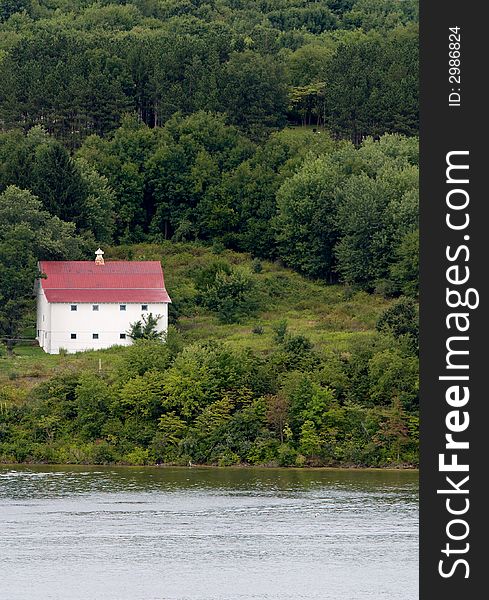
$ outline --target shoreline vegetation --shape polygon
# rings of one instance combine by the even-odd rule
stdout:
[[[63,355],[45,355],[39,348],[18,346],[13,357],[0,357],[0,461],[12,463],[172,465],[259,465],[301,467],[416,467],[418,462],[417,367],[417,315],[415,302],[305,278],[275,262],[253,260],[249,255],[200,245],[171,243],[107,248],[109,258],[161,259],[173,301],[170,328],[166,341],[140,339],[131,346]],[[203,304],[200,284],[218,280],[219,268],[223,274],[238,271],[246,275],[246,295],[225,293],[226,306]],[[221,318],[236,310],[240,318]],[[248,301],[252,294],[255,300],[251,310]]]
[[[312,467],[324,465],[387,467],[418,464],[419,427],[418,382],[418,6],[416,0],[326,0],[320,3],[303,0],[155,0],[138,3],[83,0],[11,0],[0,7],[0,353],[0,461],[21,463],[102,464],[206,463],[220,466],[273,464],[286,467]],[[131,347],[50,357],[33,345],[35,313],[32,291],[39,260],[91,260],[97,247],[102,247],[107,260],[161,260],[170,297],[170,327],[166,340],[139,338]]]
[[[196,470],[200,469],[237,470],[261,470],[310,471],[355,471],[362,472],[366,471],[381,472],[419,472],[419,468],[411,465],[404,465],[377,467],[351,465],[325,466],[304,466],[300,467],[294,466],[281,467],[273,465],[252,465],[243,463],[234,465],[222,466],[207,464],[184,465],[167,463],[168,464],[149,464],[141,465],[120,463],[98,464],[51,463],[14,463],[0,462],[0,467],[60,467],[64,469],[65,467],[84,468],[126,468],[163,469]]]

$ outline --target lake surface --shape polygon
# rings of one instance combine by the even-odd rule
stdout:
[[[415,600],[418,596],[418,473],[402,471],[235,469],[123,467],[0,467],[0,596],[2,600],[368,600]]]

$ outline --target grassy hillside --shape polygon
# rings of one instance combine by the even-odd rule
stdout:
[[[210,311],[195,304],[197,293],[195,278],[199,271],[216,261],[224,261],[230,264],[256,270],[256,265],[248,255],[227,250],[221,251],[200,245],[167,242],[159,245],[146,244],[106,248],[106,259],[161,260],[164,270],[166,287],[179,312],[178,326],[187,341],[203,341],[211,339],[225,341],[236,348],[250,347],[256,351],[266,353],[273,348],[273,324],[286,319],[290,333],[306,335],[317,348],[346,350],[354,338],[364,337],[373,332],[377,319],[391,302],[381,296],[357,292],[348,287],[311,281],[292,271],[272,262],[261,261],[261,272],[253,273],[260,305],[256,316],[244,318],[240,323],[224,324]],[[40,348],[31,346],[16,346],[14,358],[0,357],[0,388],[6,386],[18,389],[19,393],[59,372],[70,369],[99,370],[99,358],[104,372],[114,369],[125,348],[117,348],[62,356],[45,354]]]
[[[418,455],[417,375],[418,371],[415,303],[406,299],[393,300],[341,286],[311,281],[275,263],[257,260],[221,247],[167,242],[106,248],[106,259],[160,260],[164,266],[166,285],[173,301],[170,316],[173,325],[166,344],[144,339],[131,346],[50,357],[34,346],[17,347],[15,356],[0,358],[0,461],[103,464],[241,464],[295,466],[345,465],[370,466],[417,465]]]

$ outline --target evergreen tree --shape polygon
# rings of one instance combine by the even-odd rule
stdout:
[[[64,220],[80,223],[83,211],[83,207],[88,191],[78,167],[68,153],[59,142],[52,142],[37,149],[34,166],[33,180],[33,191],[41,200],[46,210]]]
[[[138,340],[142,339],[147,340],[157,340],[163,338],[163,332],[158,329],[158,325],[161,315],[154,315],[150,312],[147,316],[143,314],[142,319],[130,324],[130,329],[128,333],[129,337],[134,340]]]

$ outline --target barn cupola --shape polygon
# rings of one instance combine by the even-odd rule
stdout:
[[[104,251],[99,248],[95,253],[96,256],[95,263],[98,266],[102,266],[105,264],[104,261],[103,254],[104,256]]]

